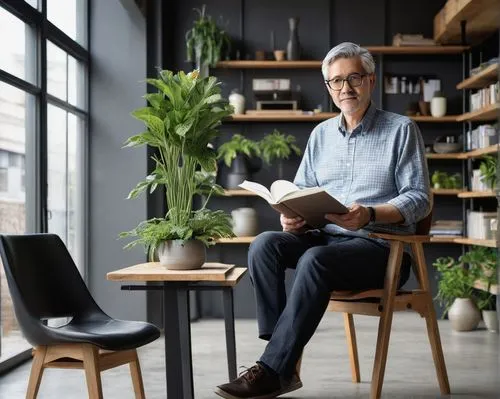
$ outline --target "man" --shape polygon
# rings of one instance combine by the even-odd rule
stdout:
[[[259,235],[250,246],[248,258],[249,271],[256,295],[259,338],[269,341],[259,361],[235,381],[217,387],[215,392],[225,398],[270,398],[300,388],[302,384],[295,369],[304,347],[315,331],[327,307],[331,291],[382,288],[390,249],[386,241],[367,237],[370,231],[381,231],[403,234],[414,234],[416,222],[426,216],[429,210],[429,184],[422,137],[415,123],[406,117],[376,109],[370,100],[375,84],[375,62],[368,51],[352,43],[342,43],[330,50],[322,63],[322,71],[328,92],[342,114],[320,124],[313,130],[294,181],[300,187],[320,186],[349,207],[348,214],[330,214],[324,215],[331,223],[321,230],[302,232],[305,221],[300,218],[279,217],[284,232],[266,232]],[[295,279],[288,299],[285,294],[284,277],[286,267],[296,268]],[[404,253],[400,285],[409,277],[410,257]]]

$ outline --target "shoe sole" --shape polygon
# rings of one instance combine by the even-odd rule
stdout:
[[[244,398],[245,399],[272,399],[276,397],[296,390],[302,387],[303,385],[301,381],[296,382],[296,383],[278,391],[270,394],[263,395]],[[242,397],[232,395],[224,391],[217,386],[214,391],[216,394],[226,399],[242,399]]]

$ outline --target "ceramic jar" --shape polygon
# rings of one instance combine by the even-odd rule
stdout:
[[[452,326],[453,330],[458,331],[470,331],[476,329],[481,318],[481,314],[477,307],[471,299],[467,298],[456,298],[453,303],[448,312],[448,316]]]
[[[441,117],[445,115],[447,110],[446,99],[442,93],[440,92],[435,92],[434,96],[431,100],[430,109],[431,115],[434,117]]]
[[[239,208],[232,211],[231,214],[233,221],[233,231],[235,235],[239,237],[248,236],[256,236],[258,227],[257,222],[257,212],[252,208]]]
[[[244,114],[245,112],[245,98],[241,93],[240,95],[239,90],[235,89],[234,88],[228,98],[229,100],[229,104],[233,106],[234,108],[234,114]]]

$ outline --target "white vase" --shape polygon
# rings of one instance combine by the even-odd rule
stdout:
[[[157,250],[157,254],[161,265],[171,270],[188,270],[199,269],[204,264],[206,257],[206,250],[205,245],[201,241],[194,239],[185,241],[179,240],[172,240],[166,241],[160,244]]]
[[[448,312],[448,317],[452,325],[452,329],[456,331],[470,331],[476,329],[481,319],[481,315],[479,310],[475,304],[471,299],[467,298],[456,298],[453,303]]]
[[[446,103],[446,98],[444,97],[433,97],[431,100],[430,108],[431,114],[433,117],[441,117],[445,115],[447,110]]]
[[[482,310],[482,317],[486,327],[490,332],[498,332],[499,330],[498,318],[497,311],[493,310]]]
[[[233,106],[234,108],[234,114],[244,114],[245,110],[245,97],[241,94],[235,89],[231,93],[228,98],[229,102],[229,104]]]
[[[239,208],[232,211],[231,214],[233,221],[233,231],[236,236],[240,237],[255,236],[257,233],[258,228],[257,221],[257,215],[256,211],[252,208]]]

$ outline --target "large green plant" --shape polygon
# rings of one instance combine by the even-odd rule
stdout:
[[[195,20],[192,28],[187,31],[185,39],[186,41],[187,61],[192,61],[194,60],[200,63],[199,67],[203,64],[207,64],[214,67],[221,58],[223,50],[229,51],[230,45],[230,39],[226,32],[215,23],[210,16],[205,13],[206,7],[204,4],[201,9],[194,9],[198,14],[199,18]]]
[[[493,156],[489,155],[484,155],[482,160],[480,163],[479,168],[481,172],[482,178],[490,188],[495,188],[496,183],[497,165],[497,158]]]
[[[170,71],[160,71],[158,79],[147,79],[148,83],[157,88],[159,92],[144,95],[149,105],[131,112],[134,117],[144,122],[146,130],[129,138],[125,144],[126,148],[146,145],[156,148],[158,152],[152,157],[155,163],[155,169],[131,191],[128,198],[134,198],[148,189],[152,192],[159,186],[164,186],[168,212],[165,218],[155,218],[142,222],[133,230],[122,233],[120,237],[137,236],[136,240],[125,247],[143,244],[151,256],[162,241],[198,239],[208,245],[214,244],[217,238],[233,236],[230,216],[221,211],[211,211],[206,208],[207,200],[213,192],[222,188],[216,186],[213,176],[216,169],[216,152],[208,145],[218,134],[217,127],[221,124],[221,120],[231,114],[232,108],[220,93],[220,85],[215,77],[200,78],[197,71],[186,74],[182,71],[176,74]],[[207,199],[201,208],[193,211],[193,197],[199,193],[208,194]]]
[[[292,152],[298,155],[302,154],[300,148],[295,144],[296,138],[292,135],[286,135],[275,129],[272,133],[265,135],[263,139],[259,143],[260,150],[262,159],[268,164],[270,164],[277,159],[288,159]]]
[[[240,134],[234,134],[231,139],[225,142],[218,148],[217,153],[217,157],[223,160],[226,165],[230,167],[233,160],[239,155],[245,155],[249,157],[258,156],[260,155],[260,150],[259,145],[256,141],[249,139],[244,136]]]

